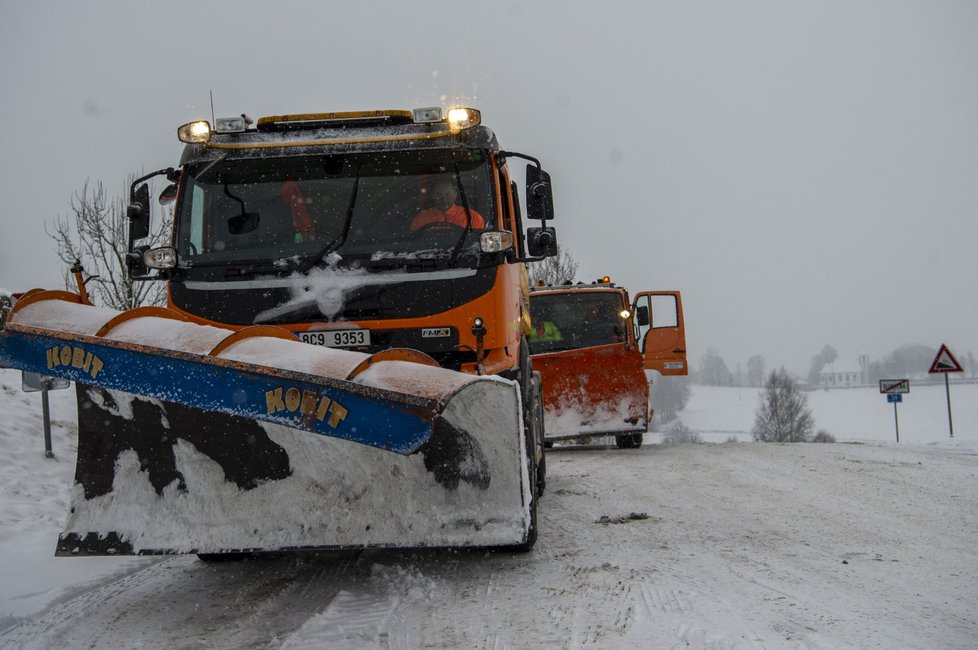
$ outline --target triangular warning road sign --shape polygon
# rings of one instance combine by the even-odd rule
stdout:
[[[933,373],[963,372],[962,368],[945,344],[942,344],[928,372]]]

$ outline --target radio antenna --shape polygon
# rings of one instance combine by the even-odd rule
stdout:
[[[210,101],[212,116],[212,124],[216,124],[215,114],[214,109],[213,92],[214,91],[210,90]]]

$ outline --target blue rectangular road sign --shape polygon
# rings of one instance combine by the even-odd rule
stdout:
[[[891,403],[898,403],[902,402],[902,394],[898,393],[891,393],[886,395],[887,397],[887,401]]]

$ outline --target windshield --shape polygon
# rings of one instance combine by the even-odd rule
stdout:
[[[533,331],[528,337],[532,354],[625,342],[625,327],[630,326],[629,322],[622,320],[620,313],[623,308],[619,294],[614,292],[581,292],[549,294],[531,294],[530,307]]]
[[[477,249],[480,230],[494,227],[490,177],[483,152],[427,151],[284,158],[220,160],[190,167],[180,200],[176,243],[181,266],[262,263],[303,270],[326,258],[332,261],[348,258],[370,261],[458,257],[460,252]]]

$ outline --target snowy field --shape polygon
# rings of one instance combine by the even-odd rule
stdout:
[[[896,417],[893,404],[875,387],[804,392],[815,421],[815,431],[824,430],[840,442],[896,442],[896,424],[899,424],[900,443],[918,444],[949,443],[978,446],[978,384],[950,384],[951,417],[955,438],[951,439],[948,419],[947,396],[945,385],[919,385],[911,383],[910,391],[896,407]],[[692,397],[679,419],[706,442],[750,441],[755,413],[762,389],[692,386]]]
[[[951,385],[954,439],[949,436],[944,386],[914,387],[899,407],[900,445],[895,442],[893,406],[874,388],[807,393],[817,426],[836,437],[838,444],[735,444],[661,445],[662,433],[647,434],[645,447],[634,451],[603,447],[560,449],[548,455],[549,485],[540,505],[540,540],[529,555],[439,551],[312,554],[238,563],[206,564],[191,556],[156,558],[54,558],[54,545],[65,510],[73,466],[74,392],[51,393],[55,459],[44,458],[39,394],[22,394],[18,372],[0,369],[0,569],[0,648],[286,648],[477,648],[489,650],[537,648],[978,648],[978,385]],[[748,439],[759,390],[695,386],[682,421],[709,443]]]

